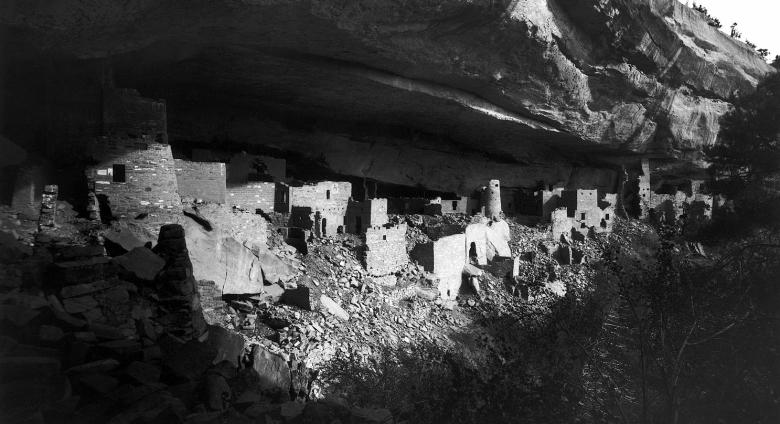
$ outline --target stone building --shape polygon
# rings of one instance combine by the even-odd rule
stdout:
[[[493,261],[495,257],[511,257],[511,252],[508,243],[510,239],[510,234],[508,224],[504,221],[487,221],[481,222],[469,224],[465,230],[465,247],[468,257],[468,262],[473,262],[479,265],[487,265],[489,261]]]
[[[482,203],[484,210],[484,215],[491,219],[499,219],[502,212],[501,193],[499,180],[490,180],[487,186],[482,189]]]
[[[713,200],[713,196],[700,193],[688,193],[679,190],[672,194],[666,194],[652,193],[649,202],[646,203],[647,217],[672,222],[684,217],[686,218],[707,219],[712,218]]]
[[[406,234],[407,228],[406,224],[401,224],[396,226],[385,225],[373,226],[367,229],[365,233],[365,243],[366,247],[365,256],[365,266],[369,274],[376,276],[388,275],[399,270],[405,266],[409,260],[406,249]]]
[[[220,162],[198,162],[181,159],[175,159],[174,162],[179,195],[183,198],[201,199],[206,202],[217,203],[221,204],[226,202],[226,171],[225,164]]]
[[[542,190],[538,191],[535,197],[535,200],[537,204],[537,212],[541,217],[543,222],[549,222],[551,219],[551,215],[554,210],[561,206],[563,193],[564,189],[562,187],[558,187],[547,190]]]
[[[171,147],[167,143],[167,123],[165,102],[141,97],[137,91],[129,89],[108,89],[104,90],[103,118],[104,134],[89,146],[89,153],[94,163],[85,170],[90,190],[99,198],[102,216],[134,217],[140,214],[162,210],[181,211],[181,204]]]
[[[445,299],[453,299],[458,295],[463,279],[463,270],[467,261],[466,240],[466,234],[456,234],[441,238],[437,240],[422,244],[416,246],[412,253],[415,259],[426,271],[434,273],[439,279],[439,292],[441,297]]]
[[[582,236],[586,236],[592,231],[598,233],[612,231],[615,214],[614,204],[617,196],[612,193],[604,193],[600,198],[598,190],[576,189],[578,190],[563,190],[559,202],[562,206],[555,209],[551,212],[552,236],[554,240],[560,240],[561,236],[570,237],[573,231]]]
[[[290,212],[290,225],[313,231],[316,237],[333,235],[344,232],[345,219],[347,208],[351,195],[351,182],[339,182],[325,181],[298,187],[288,186]]]
[[[442,199],[440,196],[430,200],[428,204],[424,206],[424,213],[427,215],[461,214],[469,214],[469,198],[466,196],[461,196],[456,199]]]
[[[470,264],[485,265],[501,257],[511,258],[511,252],[508,244],[510,237],[508,224],[502,220],[496,221],[485,219],[481,222],[467,225],[464,233],[444,236],[430,242],[416,245],[411,254],[412,258],[423,266],[425,270],[434,273],[439,279],[439,292],[442,298],[453,299],[458,295],[463,281],[463,275],[466,270],[475,268]]]
[[[349,201],[348,204],[345,219],[345,232],[357,234],[363,234],[370,228],[382,226],[388,223],[388,217],[387,213],[388,205],[387,199],[368,199],[364,201]]]
[[[648,159],[643,159],[641,163],[642,171],[638,179],[639,190],[640,218],[645,219],[650,218],[672,222],[682,218],[707,219],[711,218],[714,204],[713,196],[701,192],[704,182],[700,180],[691,180],[685,190],[677,189],[673,192],[661,193],[653,192],[650,183],[650,168]]]
[[[102,137],[92,149],[91,157],[98,162],[86,169],[87,178],[90,188],[99,199],[102,216],[131,217],[161,209],[181,212],[181,201],[178,192],[174,161],[170,146],[147,139],[132,139],[113,137]]]

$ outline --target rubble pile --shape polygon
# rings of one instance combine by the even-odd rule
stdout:
[[[466,265],[469,277],[455,301],[439,298],[438,277],[412,262],[386,277],[371,277],[362,264],[363,239],[349,233],[307,240],[307,255],[283,242],[275,224],[257,221],[261,216],[204,204],[183,212],[206,232],[218,228],[258,254],[272,254],[293,272],[292,279],[264,279],[262,291],[254,294],[224,296],[212,281],[195,281],[184,228],[176,224],[159,227],[159,237],[152,243],[134,226],[93,223],[91,228],[59,226],[38,233],[28,246],[17,241],[23,237],[2,232],[3,285],[0,300],[3,322],[2,373],[11,384],[19,384],[18,398],[35,399],[35,403],[14,402],[16,396],[2,398],[10,417],[57,422],[125,422],[161,420],[165,422],[248,422],[253,419],[297,420],[319,412],[349,422],[371,422],[363,411],[341,405],[328,391],[331,382],[316,371],[338,355],[368,360],[386,349],[421,344],[432,344],[464,353],[476,367],[484,367],[488,358],[516,357],[516,343],[500,335],[509,316],[518,333],[547,315],[549,306],[561,297],[591,289],[594,270],[589,267],[609,240],[619,241],[625,231],[643,231],[618,221],[616,233],[563,242],[551,242],[547,227],[529,228],[508,219],[512,258],[498,259],[484,266]],[[411,245],[455,231],[462,231],[474,218],[458,215],[439,216],[395,215],[392,220],[409,224],[408,241]],[[561,262],[562,249],[578,261]]]
[[[69,239],[39,232],[32,250],[4,232],[0,258],[4,275],[0,303],[2,334],[0,346],[0,373],[4,387],[1,398],[2,422],[70,422],[91,423],[176,422],[198,423],[215,422],[251,422],[255,419],[286,420],[307,412],[303,401],[309,398],[310,373],[299,358],[279,355],[259,345],[247,343],[243,337],[218,326],[205,325],[181,225],[163,225],[158,242],[152,250],[142,246],[114,258],[106,256],[103,246],[96,244],[74,245]],[[347,422],[354,422],[350,408],[325,402],[318,407]],[[35,273],[28,264],[35,263],[41,272]]]

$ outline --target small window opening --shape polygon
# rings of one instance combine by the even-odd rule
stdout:
[[[114,164],[113,167],[112,171],[113,175],[113,182],[126,182],[126,168],[124,164]]]
[[[387,236],[385,235],[383,235],[383,240],[387,240]]]
[[[585,223],[581,223],[581,228],[586,228],[586,224]]]
[[[331,197],[330,190],[327,190],[326,193],[326,199],[330,199]]]
[[[585,213],[581,213],[581,219],[586,219],[586,215]]]
[[[458,205],[458,201],[453,201],[452,203],[452,207],[453,209],[457,209]]]
[[[608,214],[606,214],[605,217],[606,220],[609,220],[610,219],[610,215]]]

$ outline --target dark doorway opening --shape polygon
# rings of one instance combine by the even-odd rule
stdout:
[[[114,164],[112,167],[113,178],[113,182],[126,182],[126,168],[124,164]]]
[[[470,244],[469,251],[469,258],[471,262],[476,263],[478,262],[478,257],[477,250],[475,242],[471,242]]]

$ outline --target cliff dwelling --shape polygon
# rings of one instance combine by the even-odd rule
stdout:
[[[776,7],[747,0],[729,17],[718,0],[689,4],[676,0],[262,1],[158,2],[12,1],[0,5],[0,423],[53,424],[362,423],[780,423],[778,360],[780,244],[780,142],[780,48],[755,19],[780,16]]]

